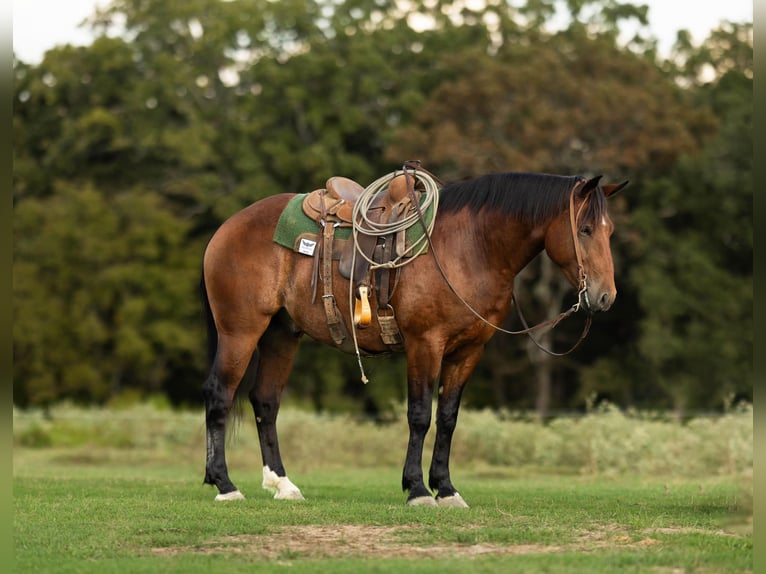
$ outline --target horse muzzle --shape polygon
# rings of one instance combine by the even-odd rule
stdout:
[[[581,307],[585,309],[588,313],[603,312],[610,309],[616,297],[616,291],[612,291],[600,289],[588,289],[580,292],[580,297],[579,302]]]

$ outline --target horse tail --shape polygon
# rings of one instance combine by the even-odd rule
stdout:
[[[202,301],[204,319],[206,326],[207,348],[207,366],[208,370],[212,369],[217,352],[218,342],[218,335],[205,283],[204,271],[202,270],[200,280],[200,293]]]

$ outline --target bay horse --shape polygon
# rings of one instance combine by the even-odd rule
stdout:
[[[512,172],[487,175],[446,185],[439,190],[439,205],[427,251],[402,268],[398,283],[390,298],[402,337],[407,366],[407,414],[409,436],[402,478],[408,505],[469,507],[452,484],[449,465],[450,449],[464,386],[479,360],[486,344],[508,313],[512,302],[515,276],[543,249],[573,286],[579,289],[578,300],[589,314],[609,309],[616,297],[610,239],[614,226],[607,212],[606,200],[629,183],[600,184],[600,176],[591,178]],[[245,498],[229,478],[225,454],[225,428],[237,389],[245,378],[250,386],[248,397],[254,411],[263,464],[263,488],[273,491],[276,499],[303,500],[302,491],[288,478],[280,453],[276,424],[281,398],[303,334],[330,346],[334,345],[321,302],[312,302],[312,277],[316,272],[312,259],[272,241],[279,217],[295,193],[283,193],[264,198],[234,214],[220,226],[209,241],[204,254],[201,288],[208,321],[210,372],[202,388],[205,403],[207,452],[204,483],[217,486],[216,500],[236,500]],[[389,353],[392,349],[381,340],[380,327],[375,321],[357,333],[359,345],[366,355]],[[423,478],[422,459],[424,440],[431,423],[434,390],[437,386],[436,434],[427,488]],[[347,322],[351,319],[350,297],[336,296],[338,308]],[[333,283],[339,293],[348,292],[348,280],[341,278],[335,261]]]

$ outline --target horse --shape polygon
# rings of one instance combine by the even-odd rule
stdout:
[[[450,480],[449,454],[463,390],[485,347],[512,306],[515,276],[543,250],[579,292],[575,309],[584,308],[589,315],[609,310],[616,296],[610,238],[614,230],[605,201],[629,183],[603,184],[600,176],[590,177],[508,172],[490,174],[443,185],[438,190],[438,208],[426,251],[401,268],[390,301],[402,338],[401,350],[406,356],[408,441],[402,476],[407,506],[469,507]],[[272,491],[275,499],[304,500],[301,491],[288,477],[280,453],[276,423],[281,399],[303,335],[336,348],[322,304],[312,296],[312,279],[318,274],[313,259],[272,241],[279,217],[295,193],[280,193],[263,198],[229,217],[216,231],[205,248],[200,285],[208,323],[210,372],[202,386],[206,425],[206,461],[204,483],[217,487],[216,500],[239,500],[245,497],[230,479],[225,456],[226,424],[239,386],[245,381],[255,417],[263,465],[263,488]],[[368,326],[354,332],[366,356],[393,352],[381,339],[381,327],[374,319]],[[422,465],[424,439],[430,427],[435,388],[437,397],[435,442],[426,488]],[[351,297],[336,296],[337,308],[346,321],[351,321]],[[334,261],[332,281],[339,293],[348,293],[349,281],[341,276]]]

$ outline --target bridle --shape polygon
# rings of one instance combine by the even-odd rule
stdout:
[[[569,200],[569,212],[570,226],[578,270],[578,298],[577,302],[573,307],[575,312],[579,311],[581,301],[584,301],[586,310],[590,311],[590,303],[587,292],[587,275],[584,268],[581,246],[577,236],[578,230],[577,222],[587,201],[583,201],[575,215],[574,209],[574,198],[576,193],[587,180],[581,178],[573,187]]]
[[[570,226],[578,269],[578,300],[573,306],[556,317],[530,327],[524,318],[514,292],[512,296],[512,301],[517,309],[517,313],[524,329],[515,331],[505,329],[489,321],[476,311],[456,290],[447,277],[435,251],[429,234],[426,234],[430,252],[440,273],[451,291],[466,308],[480,320],[497,331],[507,334],[516,335],[527,334],[535,345],[541,350],[552,356],[564,356],[573,352],[587,336],[592,322],[592,315],[590,311],[590,304],[587,293],[587,276],[583,263],[582,249],[578,237],[578,231],[577,222],[587,201],[583,201],[578,210],[574,211],[575,196],[578,191],[587,181],[581,177],[572,188],[569,199],[569,214]],[[583,304],[587,312],[586,322],[579,338],[573,346],[565,352],[557,353],[545,348],[532,336],[532,332],[548,327],[552,329],[562,321],[580,310]],[[419,166],[419,162],[411,161],[405,163],[403,170],[411,196],[415,199],[414,183],[417,170],[428,172]],[[413,204],[416,208],[421,221],[425,229],[425,222],[417,200],[413,200]]]
[[[592,314],[590,310],[590,303],[587,292],[587,275],[583,263],[582,249],[578,237],[578,222],[586,201],[582,202],[576,214],[574,208],[574,199],[577,192],[587,180],[581,179],[573,186],[569,199],[569,213],[570,227],[578,270],[578,300],[572,307],[555,318],[544,322],[530,328],[522,314],[515,292],[512,296],[512,300],[517,310],[517,314],[524,328],[522,331],[511,332],[499,329],[510,334],[527,334],[532,342],[542,351],[553,356],[566,356],[578,348],[589,332],[592,321]],[[532,331],[549,326],[553,328],[560,322],[571,315],[579,311],[583,303],[587,314],[586,320],[581,335],[572,347],[565,352],[557,353],[543,347],[532,335]]]

